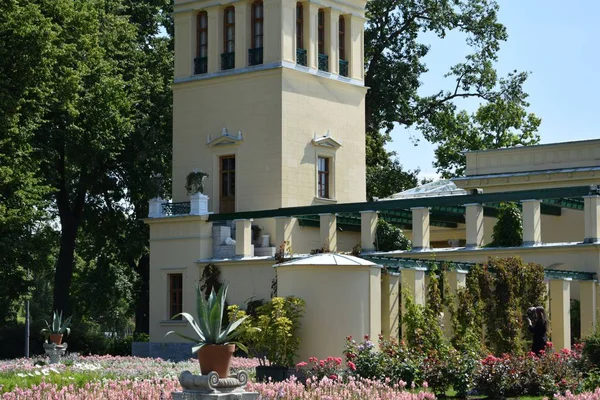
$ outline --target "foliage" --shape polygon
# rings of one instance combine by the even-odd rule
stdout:
[[[368,166],[366,171],[367,197],[368,201],[372,201],[376,198],[386,198],[394,194],[417,186],[419,182],[418,179],[419,169],[404,171],[398,159],[386,160],[379,164]]]
[[[491,258],[485,264],[472,267],[467,276],[466,288],[457,292],[460,307],[454,308],[453,323],[455,335],[454,342],[457,348],[471,348],[479,353],[483,350],[477,343],[484,343],[493,354],[513,353],[522,355],[529,347],[530,335],[523,321],[529,307],[544,304],[547,296],[544,280],[544,268],[539,264],[524,264],[521,259],[516,257],[503,259]],[[485,336],[483,330],[483,326],[487,327]]]
[[[46,328],[42,329],[41,333],[47,336],[51,334],[63,334],[67,336],[69,335],[71,330],[69,327],[71,322],[72,316],[67,317],[63,322],[62,317],[63,313],[61,309],[60,314],[57,309],[53,314],[52,324],[51,325],[45,320]]]
[[[600,370],[596,368],[592,368],[594,369],[588,370],[585,378],[582,384],[582,391],[592,391],[596,389],[596,388],[600,388]]]
[[[256,225],[252,225],[251,227],[252,235],[252,239],[255,241],[260,239],[262,231],[262,229],[260,226]]]
[[[535,133],[540,122],[534,115],[527,113],[527,95],[522,88],[529,74],[515,71],[501,78],[494,67],[501,43],[509,38],[505,28],[498,20],[498,3],[493,0],[400,0],[375,0],[367,2],[365,37],[365,85],[370,88],[366,97],[366,121],[367,167],[390,165],[389,154],[384,147],[391,139],[390,132],[396,126],[417,128],[427,140],[438,145],[435,165],[444,177],[460,174],[464,164],[463,151],[536,143],[539,139]],[[450,88],[437,88],[429,94],[419,89],[423,83],[423,75],[429,71],[423,59],[438,45],[430,46],[422,42],[423,37],[434,37],[435,43],[452,33],[463,34],[471,51],[463,61],[449,67],[446,78]],[[459,110],[457,100],[471,98],[479,102],[479,109],[472,114]],[[378,188],[368,189],[371,194]]]
[[[411,243],[403,234],[402,230],[387,222],[383,219],[379,218],[377,223],[375,247],[378,251],[411,250]]]
[[[292,252],[291,243],[288,241],[284,241],[279,247],[279,248],[275,255],[275,261],[279,264],[291,259]]]
[[[305,308],[305,301],[296,297],[274,297],[268,302],[256,308],[256,316],[248,316],[236,306],[229,306],[230,321],[243,320],[239,341],[247,345],[249,355],[258,358],[263,366],[268,364],[285,367],[294,367],[294,359],[300,344],[298,333],[300,326],[300,320]]]
[[[573,350],[564,349],[559,353],[552,353],[548,347],[549,352],[544,352],[538,357],[532,353],[522,356],[513,356],[506,354],[501,357],[495,357],[491,355],[481,361],[476,376],[476,384],[479,392],[493,398],[525,396],[553,395],[555,393],[563,393],[567,390],[574,391],[579,391],[581,382],[581,356],[580,347]]]
[[[209,175],[206,173],[199,171],[193,171],[187,174],[185,187],[188,195],[199,193],[203,193],[204,189],[204,181]]]
[[[492,241],[487,247],[517,247],[522,245],[523,241],[523,233],[521,213],[519,209],[515,203],[500,203],[498,219],[493,229]]]
[[[600,368],[600,329],[596,328],[592,334],[584,338],[582,342],[583,344],[583,355],[586,360],[592,365],[597,368]]]
[[[193,338],[179,332],[173,331],[168,331],[165,337],[173,333],[196,344],[192,349],[193,354],[197,353],[202,347],[208,344],[236,344],[242,351],[248,352],[246,346],[234,340],[241,334],[242,330],[238,329],[248,316],[237,318],[237,314],[233,315],[230,323],[222,330],[223,314],[225,310],[225,302],[228,285],[223,285],[216,295],[213,288],[208,299],[205,299],[201,292],[200,287],[196,286],[197,298],[197,309],[198,321],[195,320],[193,316],[188,313],[183,312],[172,317],[175,318],[181,316],[188,322],[194,331],[197,337]]]
[[[217,292],[220,290],[223,285],[220,278],[221,272],[218,266],[214,264],[208,264],[203,270],[200,279],[200,291],[204,293],[204,298],[208,299],[210,294],[213,290]]]

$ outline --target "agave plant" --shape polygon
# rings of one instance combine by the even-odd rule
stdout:
[[[234,344],[243,351],[247,353],[247,349],[243,344],[233,340],[243,332],[238,329],[247,316],[237,319],[237,313],[231,318],[231,322],[223,329],[222,325],[223,315],[225,308],[225,303],[227,292],[227,285],[223,285],[217,293],[212,289],[208,300],[205,299],[199,287],[196,285],[197,299],[197,308],[198,322],[188,313],[183,312],[171,317],[175,319],[181,315],[190,324],[198,338],[193,338],[179,332],[173,331],[168,332],[165,337],[171,334],[175,334],[185,339],[198,344],[191,349],[193,354],[197,353],[203,346],[210,344]]]
[[[70,334],[70,330],[69,326],[71,322],[72,316],[70,316],[63,321],[62,320],[62,311],[59,313],[57,309],[53,314],[53,318],[51,326],[47,321],[44,321],[48,327],[41,330],[41,333],[46,335],[53,334],[63,334],[67,336]]]

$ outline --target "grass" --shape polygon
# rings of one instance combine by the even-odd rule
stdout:
[[[47,375],[30,375],[20,376],[15,373],[4,374],[0,375],[0,393],[4,393],[12,391],[17,387],[23,388],[41,384],[43,382],[50,384],[55,384],[59,387],[71,385],[78,388],[83,387],[87,383],[104,379],[117,378],[102,374],[96,371],[82,372],[66,372],[60,373],[51,372]]]

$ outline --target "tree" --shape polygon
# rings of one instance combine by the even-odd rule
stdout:
[[[24,170],[39,181],[39,187],[49,186],[51,190],[45,194],[50,206],[42,209],[52,210],[60,222],[60,238],[54,283],[54,308],[69,312],[74,263],[79,236],[84,228],[96,251],[107,249],[117,251],[121,261],[125,258],[126,249],[137,255],[130,256],[136,265],[146,251],[147,232],[139,220],[147,208],[143,200],[150,198],[151,176],[168,168],[171,151],[165,151],[165,143],[170,143],[170,93],[171,49],[170,38],[155,38],[165,1],[153,0],[141,2],[113,0],[87,0],[75,2],[68,0],[32,0],[18,3],[38,12],[38,21],[46,40],[44,50],[38,58],[44,74],[39,90],[35,85],[27,86],[48,94],[42,99],[36,99],[35,105],[39,110],[38,122],[24,142],[31,146],[30,157],[31,162]],[[26,74],[36,64],[28,65],[29,47],[23,46],[20,54],[25,61],[14,65],[12,75]],[[14,13],[15,26],[27,26],[28,13]],[[17,103],[20,95],[8,93],[9,100]],[[19,120],[15,122],[16,129],[30,128]],[[2,36],[14,33],[3,27]],[[108,233],[109,240],[100,240],[102,233]],[[94,252],[87,252],[86,259],[92,260]],[[40,202],[32,209],[40,209]],[[17,142],[11,137],[11,145]]]
[[[48,189],[38,177],[39,167],[32,155],[34,148],[30,142],[34,130],[40,125],[49,94],[47,80],[50,74],[50,65],[46,61],[56,31],[38,8],[26,1],[4,0],[0,17],[0,120],[0,279],[4,289],[0,295],[0,324],[15,320],[19,301],[32,286],[31,275],[27,271],[36,268],[33,253],[36,249],[34,241],[47,215],[44,209],[43,197],[48,193]]]
[[[391,140],[390,133],[394,126],[415,127],[421,131],[426,139],[442,145],[436,167],[446,176],[450,176],[465,163],[457,154],[466,149],[509,146],[521,143],[512,136],[520,136],[523,144],[535,143],[538,139],[533,135],[540,121],[533,116],[523,116],[528,105],[522,86],[529,74],[514,72],[501,79],[494,68],[501,42],[508,38],[506,29],[497,19],[498,4],[493,0],[372,0],[367,3],[366,15],[368,20],[365,31],[365,85],[370,87],[366,99],[367,167],[386,165],[391,155],[383,146]],[[424,34],[434,35],[443,39],[450,31],[458,31],[466,35],[466,43],[473,50],[462,62],[451,66],[446,76],[453,80],[451,88],[427,95],[420,95],[421,76],[428,71],[423,59],[430,52],[430,47],[420,42]],[[467,98],[477,98],[483,103],[474,115],[459,110],[453,101]],[[493,114],[499,111],[510,118],[505,121]],[[465,134],[466,127],[469,140],[453,141]]]
[[[379,165],[371,166],[367,168],[366,182],[367,180],[367,199],[372,202],[375,197],[380,198],[385,198],[397,193],[417,186],[419,170],[413,170],[404,171],[398,159],[394,159]]]

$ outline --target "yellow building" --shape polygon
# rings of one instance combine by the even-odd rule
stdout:
[[[519,256],[547,267],[553,340],[559,347],[570,345],[569,299],[582,299],[582,332],[589,332],[596,324],[596,278],[600,270],[600,193],[595,185],[600,171],[600,140],[468,153],[466,176],[453,180],[454,192],[419,193],[419,189],[376,202],[365,202],[365,151],[363,63],[364,1],[291,2],[284,0],[221,2],[176,0],[174,9],[175,33],[175,63],[173,141],[173,202],[152,199],[147,222],[150,226],[150,340],[160,345],[166,332],[186,323],[170,319],[176,312],[195,310],[195,286],[207,264],[219,267],[222,281],[230,284],[228,303],[241,305],[252,299],[269,299],[275,275],[275,248],[301,259],[316,248],[334,253],[360,247],[362,257],[374,263],[357,267],[365,283],[363,296],[370,306],[361,326],[367,334],[396,332],[401,309],[398,299],[400,286],[409,288],[417,302],[424,302],[425,271],[405,260],[442,260],[460,262],[481,262],[492,256]],[[490,241],[498,204],[504,200],[521,203],[525,245],[512,248],[485,248]],[[304,287],[320,275],[337,280],[341,269],[336,264],[314,265],[314,261],[280,267],[286,294],[320,292]],[[374,253],[378,217],[404,229],[413,242],[413,251]],[[196,170],[208,173],[204,193],[188,196],[184,186],[189,173]],[[399,275],[380,275],[377,264],[401,266]],[[333,318],[337,332],[344,332],[347,318]],[[358,281],[346,277],[338,282],[349,282],[349,290],[357,291]],[[457,271],[451,282],[458,288],[464,280]],[[302,351],[308,355],[318,344],[305,343]],[[258,227],[270,237],[255,236]],[[331,280],[324,280],[319,287],[331,287]],[[342,310],[342,301],[329,307]],[[345,310],[338,315],[352,315],[352,310]],[[358,335],[356,325],[347,329]],[[378,279],[382,288],[373,289]]]
[[[189,1],[176,0],[174,8],[175,38],[175,70],[173,115],[173,201],[188,201],[184,188],[187,174],[196,169],[210,174],[205,185],[211,211],[220,213],[319,204],[364,201],[366,196],[365,181],[365,158],[363,61],[364,1],[339,2],[327,0],[318,2],[281,0],[233,1],[214,2],[209,0]]]

